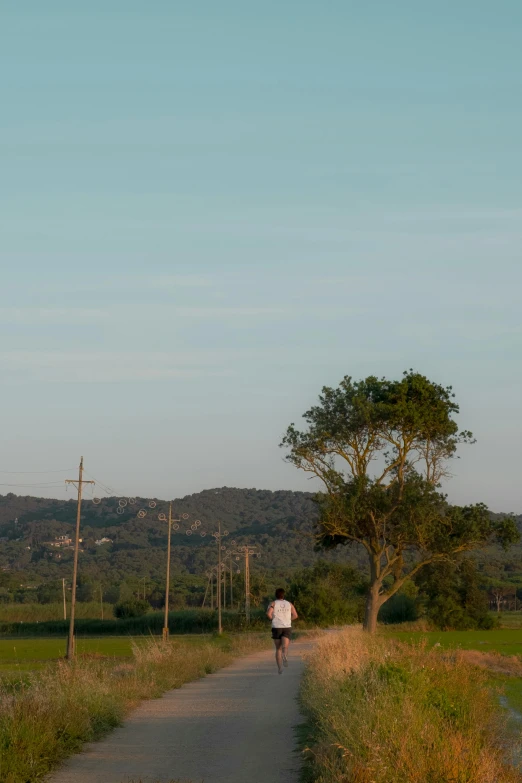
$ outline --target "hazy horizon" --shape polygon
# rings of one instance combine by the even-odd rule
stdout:
[[[520,487],[522,317],[520,313],[522,210],[520,3],[444,2],[430,8],[404,0],[375,7],[336,1],[328,5],[268,2],[260,9],[229,0],[181,7],[160,0],[152,6],[128,0],[123,8],[96,0],[79,9],[55,0],[44,5],[31,1],[3,9],[0,62],[8,78],[0,85],[1,216],[0,356],[2,360],[3,452],[0,462],[0,491],[66,497],[62,479],[73,478],[82,453],[88,472],[123,495],[178,497],[219,486],[309,490],[314,485],[285,461],[278,445],[287,426],[314,404],[323,385],[336,386],[344,375],[398,377],[410,367],[443,385],[453,385],[460,408],[459,427],[472,430],[478,444],[463,449],[444,488],[455,503],[484,501],[495,511],[522,511]]]

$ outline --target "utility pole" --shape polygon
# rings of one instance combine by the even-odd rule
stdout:
[[[221,545],[221,522],[219,522],[218,529],[218,534],[216,537],[218,549],[218,562],[217,585],[217,594],[218,616],[218,634],[222,634],[222,622],[221,589]]]
[[[215,537],[218,549],[218,560],[216,580],[216,585],[218,616],[218,633],[222,634],[222,585],[223,581],[222,568],[222,548],[225,549],[225,547],[222,543],[223,538],[229,535],[228,531],[226,529],[222,534],[221,526],[221,522],[219,522],[217,531],[212,534]]]
[[[229,558],[230,568],[230,607],[232,611],[233,609],[233,560],[232,555],[231,553]]]
[[[247,625],[250,621],[250,558],[248,548],[246,548],[245,557],[245,613]]]
[[[223,593],[223,609],[226,610],[226,558],[224,563],[223,561],[222,568],[222,573],[221,577]]]
[[[168,640],[169,634],[169,626],[168,622],[169,608],[170,577],[171,547],[172,516],[172,502],[169,503],[168,522],[168,536],[167,555],[166,578],[165,598],[164,621],[163,633],[162,634],[164,643]]]
[[[178,518],[172,518],[172,501],[169,504],[168,518],[164,513],[160,513],[158,517],[159,521],[168,521],[168,536],[167,553],[166,576],[165,597],[164,624],[162,633],[163,641],[167,641],[169,636],[168,616],[169,612],[170,576],[171,554],[171,548],[172,528],[177,531],[181,523],[190,517],[188,513],[184,513]],[[190,534],[198,529],[201,523],[199,520],[196,520],[190,530],[185,531]]]
[[[68,619],[67,618],[66,600],[65,583],[65,578],[62,578],[62,586],[63,598],[63,602],[64,620]]]
[[[83,455],[80,460],[78,480],[66,480],[66,484],[72,484],[77,486],[78,494],[74,553],[71,604],[69,631],[66,656],[68,660],[73,660],[75,652],[75,640],[74,636],[75,628],[74,624],[75,618],[76,590],[77,584],[78,560],[80,537],[81,511],[82,492],[84,483],[94,485],[95,481],[85,481],[83,478]]]
[[[100,586],[100,593],[101,613],[101,619],[104,620],[104,616],[103,599],[103,589],[101,583]]]
[[[251,545],[237,547],[237,551],[231,553],[237,556],[243,556],[245,560],[244,572],[245,586],[245,613],[247,625],[250,621],[250,557],[253,555],[260,557],[260,553],[258,547]]]

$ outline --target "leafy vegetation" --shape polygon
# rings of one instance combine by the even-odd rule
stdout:
[[[458,783],[520,783],[522,775],[505,761],[505,755],[515,741],[505,728],[502,712],[486,672],[470,665],[456,654],[452,656],[420,646],[405,645],[380,637],[372,637],[353,630],[320,639],[310,660],[302,689],[302,700],[308,719],[307,780],[323,783],[425,783],[429,781],[454,781]]]
[[[423,605],[425,615],[431,620],[435,627],[442,629],[491,629],[496,622],[489,612],[487,598],[485,592],[480,590],[479,576],[475,562],[465,558],[457,562],[448,561],[429,565],[420,571],[415,580],[420,596],[420,601]]]
[[[359,573],[350,566],[319,561],[315,566],[295,573],[290,582],[288,596],[298,609],[300,619],[312,625],[325,626],[347,624],[361,621],[364,610],[364,595],[366,584]]]
[[[122,601],[114,606],[114,616],[119,619],[126,619],[142,617],[147,613],[150,607],[149,603],[145,599],[131,598],[126,601]]]
[[[315,476],[323,482],[325,491],[320,498],[321,511],[316,542],[325,548],[357,544],[367,552],[370,575],[364,624],[367,630],[375,632],[379,608],[426,564],[452,558],[459,553],[484,547],[496,540],[506,547],[520,538],[514,519],[510,516],[494,519],[483,504],[462,507],[450,506],[439,489],[441,480],[448,475],[447,462],[454,457],[460,444],[473,442],[471,432],[459,431],[454,416],[460,412],[450,387],[443,387],[410,370],[399,380],[378,379],[372,376],[357,382],[346,376],[337,389],[324,387],[318,404],[303,414],[308,428],[301,432],[292,424],[288,429],[281,445],[288,449],[287,459],[298,468]]]
[[[199,517],[208,532],[222,519],[238,544],[254,541],[261,545],[262,557],[252,561],[251,593],[253,605],[261,608],[277,586],[300,585],[295,598],[302,616],[311,614],[307,604],[322,578],[314,570],[317,564],[349,566],[358,573],[358,584],[341,613],[335,608],[334,615],[360,618],[361,588],[369,581],[368,554],[361,544],[330,551],[313,552],[314,530],[319,511],[310,494],[295,492],[272,492],[221,488],[196,494],[175,503],[176,513],[183,511]],[[126,506],[124,514],[117,514],[117,498],[107,498],[98,506],[87,500],[83,507],[82,545],[76,614],[79,619],[112,619],[115,604],[137,599],[146,600],[153,611],[163,608],[166,547],[166,527],[149,508],[147,518],[139,519]],[[0,498],[0,623],[32,622],[59,621],[63,616],[62,579],[65,579],[67,608],[69,612],[72,550],[49,545],[59,535],[71,536],[76,511],[72,502],[7,495]],[[194,542],[184,534],[173,536],[171,606],[173,612],[202,606],[207,584],[206,571],[217,555],[209,535]],[[486,593],[490,608],[515,608],[522,598],[522,545],[507,552],[491,546],[472,555],[481,595]],[[411,620],[430,609],[425,589],[412,593],[406,582],[393,598],[381,607],[379,617],[384,623]],[[244,592],[243,576],[233,575],[234,608],[238,607]],[[186,622],[176,617],[175,624],[189,630],[195,616],[188,614]],[[338,591],[333,575],[327,588],[332,590],[332,600],[337,601]],[[191,627],[209,629],[208,621],[198,621]],[[304,590],[303,579],[317,582]],[[156,628],[157,618],[145,623]],[[461,601],[461,589],[452,592]],[[144,499],[134,507],[148,506]],[[493,515],[496,525],[502,517]],[[105,537],[110,541],[95,545]],[[415,562],[408,553],[407,562]],[[157,501],[158,513],[163,505]]]
[[[82,619],[77,620],[75,626],[77,636],[130,635],[161,635],[164,621],[164,612],[151,612],[139,617],[130,617],[118,620]],[[209,609],[189,609],[169,613],[169,629],[172,634],[207,633],[215,631],[218,624],[216,612]],[[8,623],[0,623],[0,635],[14,637],[59,636],[68,636],[69,621],[57,620],[45,622],[25,623],[14,622]],[[245,616],[237,612],[223,611],[223,629],[230,631],[244,630],[246,626]],[[262,628],[268,626],[264,608],[251,610],[250,628]]]

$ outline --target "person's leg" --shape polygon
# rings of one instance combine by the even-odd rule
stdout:
[[[282,671],[283,664],[282,655],[282,639],[274,639],[274,642],[276,650],[275,657],[279,672],[280,674]]]
[[[285,667],[288,666],[288,653],[290,642],[290,638],[285,636],[283,636],[281,642],[282,640],[282,651],[281,649],[282,656],[282,660]]]

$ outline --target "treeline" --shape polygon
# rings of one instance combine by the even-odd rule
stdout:
[[[381,608],[379,619],[382,623],[400,623],[425,618],[432,627],[439,629],[488,629],[496,624],[495,616],[490,610],[488,587],[473,559],[466,557],[455,563],[444,562],[426,567],[394,597]],[[325,627],[362,622],[368,581],[363,572],[349,565],[318,560],[313,566],[295,571],[285,579],[262,573],[251,581],[252,622],[255,628],[266,626],[265,610],[277,586],[286,587],[288,599],[295,604],[302,625],[308,627]],[[159,600],[151,601],[138,587],[138,592],[114,595],[118,600],[108,607],[105,603],[104,620],[99,619],[99,606],[92,602],[84,606],[93,608],[92,619],[78,619],[77,630],[79,634],[161,633],[163,614],[160,610],[164,597],[159,588],[154,590]],[[185,605],[170,613],[170,628],[173,633],[208,632],[217,628],[217,612],[207,599],[206,607]],[[68,624],[62,620],[41,622],[58,614],[40,615],[40,622],[22,623],[9,611],[10,622],[1,621],[2,614],[0,606],[0,634],[65,634]],[[232,606],[227,586],[227,602],[224,615],[226,630],[238,630],[245,625],[243,597],[244,585],[241,577],[235,577]]]

